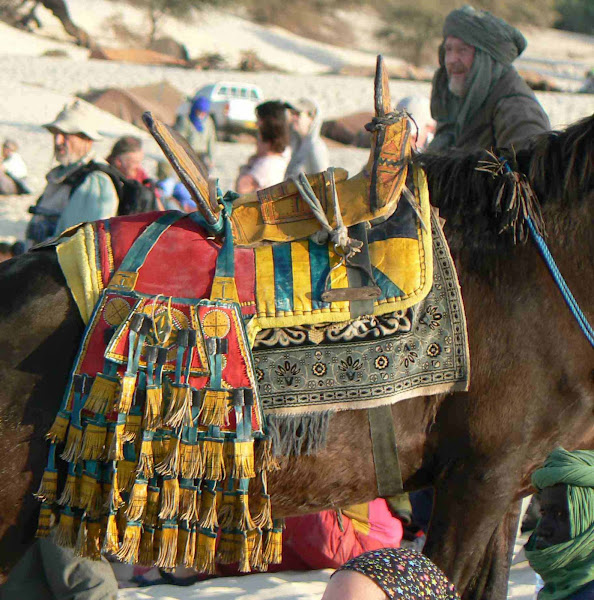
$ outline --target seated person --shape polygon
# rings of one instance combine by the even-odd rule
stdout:
[[[570,452],[557,447],[547,458],[543,466],[532,474],[532,483],[538,491],[541,508],[541,517],[525,548],[527,558],[533,570],[539,574],[545,584],[538,594],[538,600],[592,600],[594,596],[594,451],[579,451]]]
[[[28,173],[26,165],[18,151],[18,145],[16,141],[10,139],[6,139],[2,147],[2,161],[0,164],[0,195],[4,195],[24,193],[30,193],[24,181]]]
[[[327,510],[318,513],[286,519],[286,528],[283,535],[283,559],[281,565],[270,566],[269,570],[301,570],[331,568],[338,568],[347,561],[366,551],[387,547],[398,547],[401,541],[403,530],[401,521],[393,515],[385,499],[379,498],[371,502],[349,506],[341,511]]]
[[[117,169],[124,177],[138,181],[140,183],[144,183],[149,177],[142,165],[144,157],[144,153],[141,139],[134,136],[124,136],[117,140],[106,160],[108,164]]]
[[[423,555],[408,549],[385,548],[378,550],[367,552],[349,561],[333,574],[324,593],[322,600],[384,600],[388,599],[409,600],[451,600],[460,599],[454,587],[436,565]]]
[[[236,185],[236,191],[240,194],[245,194],[277,184],[285,180],[285,173],[288,162],[288,157],[286,151],[289,141],[289,131],[285,105],[280,102],[276,101],[270,101],[259,105],[256,109],[258,126],[256,154],[250,157],[246,165],[241,166]]]

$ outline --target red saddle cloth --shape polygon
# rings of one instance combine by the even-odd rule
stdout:
[[[209,298],[215,271],[216,260],[222,244],[188,217],[182,219],[170,227],[162,236],[146,258],[135,287],[137,292],[152,295],[163,294],[180,298]],[[115,218],[95,223],[98,243],[98,265],[102,278],[103,288],[107,285],[135,240],[147,226],[156,220],[161,213],[154,212]],[[236,248],[234,253],[235,259],[235,279],[243,316],[253,315],[255,311],[255,273],[254,250],[246,248]]]

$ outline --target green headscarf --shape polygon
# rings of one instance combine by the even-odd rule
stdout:
[[[528,43],[518,30],[499,18],[486,11],[479,11],[468,5],[451,12],[446,18],[443,30],[444,41],[439,49],[440,68],[434,74],[431,101],[432,115],[438,123],[438,131],[430,146],[431,150],[437,151],[454,146],[461,132],[490,94],[497,81],[511,68],[511,64],[523,51]],[[449,92],[447,74],[445,66],[445,39],[449,36],[454,36],[475,47],[475,55],[469,75],[468,91],[462,99]]]
[[[578,451],[570,452],[558,447],[550,454],[542,468],[532,474],[532,483],[538,490],[558,484],[566,484],[570,519],[570,540],[541,550],[534,550],[534,541],[532,537],[526,546],[526,556],[531,566],[542,578],[545,584],[538,596],[539,600],[561,600],[570,596],[584,586],[594,580],[594,451]]]

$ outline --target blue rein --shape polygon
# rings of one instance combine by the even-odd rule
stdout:
[[[526,221],[533,239],[541,254],[551,274],[561,293],[563,298],[577,322],[580,328],[589,342],[594,348],[594,330],[583,313],[563,277],[544,239],[537,230],[530,216],[526,215]],[[512,169],[505,158],[501,158],[508,173],[513,173]]]
[[[540,252],[552,276],[571,312],[577,321],[580,328],[592,346],[594,347],[594,330],[583,313],[558,268],[551,253],[546,244],[543,238],[536,229],[530,217],[526,215],[526,220],[532,237]]]

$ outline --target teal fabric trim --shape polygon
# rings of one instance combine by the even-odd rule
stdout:
[[[392,298],[401,297],[405,295],[403,291],[385,275],[385,274],[375,267],[372,267],[373,276],[378,286],[381,290],[380,300],[384,300]]]
[[[291,255],[291,244],[280,244],[272,247],[275,278],[275,306],[277,311],[293,311],[294,306],[293,301],[293,279]]]
[[[325,281],[330,269],[330,263],[327,245],[321,245],[309,240],[308,248],[310,259],[311,282],[312,298],[312,309],[317,310],[330,307],[330,303],[321,301],[321,296],[325,288]]]
[[[234,250],[233,233],[229,216],[231,213],[224,210],[223,212],[224,228],[224,239],[216,262],[215,277],[234,277],[235,272],[234,261]]]

